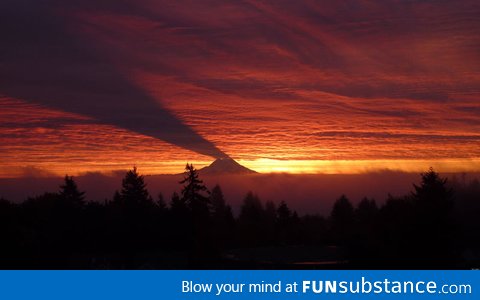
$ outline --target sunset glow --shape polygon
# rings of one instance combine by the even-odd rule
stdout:
[[[48,35],[48,28],[25,29],[17,23],[6,36],[11,46],[10,56],[2,57],[0,92],[0,177],[43,176],[124,170],[136,164],[147,174],[179,174],[187,161],[203,168],[216,158],[205,154],[219,150],[256,172],[352,174],[385,170],[420,172],[431,166],[442,172],[479,172],[480,168],[480,28],[478,1],[401,2],[379,1],[336,2],[328,1],[255,1],[235,2],[213,1],[207,6],[196,2],[143,0],[134,2],[136,10],[108,1],[92,10],[93,0],[77,6],[57,3],[40,11],[60,19],[66,29],[52,38],[24,40],[34,30],[35,36]],[[152,112],[151,105],[158,105],[174,122],[154,128],[155,115],[146,117],[150,123],[138,124],[138,120]],[[163,139],[162,131],[176,133],[175,121],[182,125],[179,141],[169,135]],[[189,146],[188,132],[190,128],[202,146]],[[77,46],[89,48],[84,63],[81,49],[74,53],[63,51]],[[20,39],[25,48],[16,56]],[[51,49],[65,56],[49,55]],[[33,7],[27,11],[34,15],[37,10]],[[67,46],[63,34],[71,38]]]

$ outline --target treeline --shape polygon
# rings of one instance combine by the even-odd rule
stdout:
[[[334,204],[329,216],[310,215],[300,216],[284,202],[277,205],[272,202],[262,203],[256,195],[250,192],[245,197],[238,217],[234,217],[231,207],[226,203],[220,185],[208,191],[194,167],[187,164],[180,194],[174,193],[167,202],[160,194],[155,200],[148,191],[144,179],[135,168],[127,172],[122,181],[122,189],[116,192],[111,200],[102,203],[85,201],[84,192],[80,191],[72,177],[67,175],[58,193],[46,193],[17,204],[0,199],[0,230],[2,245],[0,252],[0,268],[58,269],[210,268],[255,268],[255,261],[243,265],[224,255],[230,249],[252,249],[269,246],[273,250],[291,246],[335,246],[344,253],[344,264],[336,267],[355,268],[466,268],[478,266],[478,252],[480,241],[479,203],[480,185],[477,180],[468,185],[454,182],[456,194],[450,184],[431,169],[422,175],[421,182],[410,195],[399,198],[389,197],[381,207],[372,199],[364,199],[355,207],[346,196],[341,196]],[[266,267],[259,262],[257,268]]]

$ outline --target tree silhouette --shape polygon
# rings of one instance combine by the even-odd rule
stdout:
[[[85,226],[85,221],[83,216],[85,205],[84,196],[86,192],[80,192],[72,176],[65,175],[64,180],[64,184],[60,186],[60,190],[58,194],[58,200],[55,206],[55,214],[54,218],[57,224],[62,227],[62,242],[57,245],[58,249],[63,249],[62,255],[70,249],[81,249],[84,245],[83,241],[87,235],[84,230]]]
[[[186,164],[184,178],[179,184],[183,184],[181,193],[182,197],[182,201],[186,204],[189,210],[191,219],[191,230],[193,239],[190,247],[190,260],[192,264],[198,266],[207,264],[207,262],[211,260],[213,256],[217,255],[215,249],[210,216],[210,200],[208,196],[209,192],[203,182],[199,177],[197,170],[193,166],[192,164]]]
[[[185,168],[185,175],[184,179],[179,183],[184,185],[181,192],[182,199],[186,204],[191,211],[194,219],[208,218],[210,209],[209,207],[210,201],[207,195],[208,191],[202,180],[200,180],[197,171],[192,164],[187,164]]]
[[[229,229],[229,231],[233,230],[234,223],[234,219],[232,210],[231,206],[226,203],[221,187],[217,184],[212,190],[210,196],[212,207],[212,218],[217,227],[221,227]]]
[[[252,192],[248,192],[244,199],[240,210],[240,214],[238,219],[240,234],[239,240],[247,246],[257,246],[262,244],[265,242],[266,232],[266,224],[265,211],[261,202],[257,195],[253,194]]]
[[[122,249],[123,263],[122,268],[133,268],[139,264],[135,261],[137,252],[144,251],[154,246],[158,237],[155,235],[154,226],[157,222],[155,211],[155,205],[149,193],[143,175],[138,174],[136,166],[133,169],[126,172],[125,176],[122,180],[122,188],[120,192],[116,192],[114,198],[110,212],[112,220],[109,225],[111,238],[113,239],[112,245],[116,248]]]
[[[2,242],[2,247],[0,247],[0,267],[7,268],[15,268],[20,262],[17,258],[20,249],[24,246],[26,241],[19,238],[21,236],[21,232],[19,224],[19,213],[18,206],[0,197],[0,235]]]
[[[353,227],[354,215],[354,209],[351,203],[345,195],[342,195],[334,204],[330,217],[333,235],[334,240],[343,245],[347,243],[350,239]]]
[[[73,207],[78,208],[84,206],[85,202],[84,203],[84,198],[85,192],[80,192],[72,176],[65,175],[64,180],[64,184],[60,186],[60,188],[59,195],[61,199]]]
[[[156,205],[159,210],[160,213],[162,214],[166,213],[168,209],[162,193],[159,193],[157,198]]]
[[[273,201],[261,202],[258,196],[251,192],[247,193],[240,208],[238,220],[234,218],[220,186],[216,185],[209,194],[193,165],[187,165],[181,196],[174,192],[167,208],[161,194],[155,202],[151,198],[143,177],[134,168],[126,173],[122,181],[122,188],[113,195],[113,201],[87,201],[71,176],[65,176],[59,191],[31,197],[21,203],[15,204],[0,198],[0,235],[4,246],[0,248],[0,268],[57,269],[108,268],[118,269],[153,268],[263,268],[268,256],[277,257],[287,256],[289,260],[271,260],[268,268],[289,268],[295,259],[326,259],[334,261],[348,261],[347,266],[351,268],[473,268],[480,266],[479,204],[480,184],[478,180],[454,182],[455,199],[451,184],[432,169],[422,174],[420,181],[409,195],[401,197],[390,196],[379,207],[373,199],[363,198],[355,208],[344,194],[334,202],[329,219],[319,215],[307,215],[300,217],[289,206],[289,202],[280,202],[277,208]],[[328,247],[333,244],[341,247]]]
[[[369,199],[365,197],[358,204],[354,212],[355,216],[351,249],[350,258],[353,262],[361,267],[376,266],[382,254],[379,250],[378,234],[379,221],[378,223],[379,210],[375,200],[373,199]]]
[[[383,263],[392,268],[407,268],[417,264],[413,260],[417,255],[417,248],[415,235],[417,230],[414,223],[416,214],[415,207],[411,197],[394,197],[389,194],[385,204],[379,209],[378,224],[376,228],[379,232],[379,238],[382,248],[379,254],[382,256]]]
[[[374,199],[369,199],[365,197],[359,203],[355,211],[356,221],[362,228],[367,229],[374,227],[375,222],[378,212],[378,207]]]
[[[211,192],[210,197],[210,202],[212,206],[212,215],[214,219],[223,219],[225,216],[227,209],[227,207],[226,202],[221,188],[218,184],[216,185],[215,185]]]
[[[243,220],[255,222],[262,220],[262,219],[264,215],[264,209],[262,204],[260,200],[257,195],[253,194],[252,192],[248,192],[243,201],[239,217],[240,220]]]
[[[180,198],[177,192],[173,192],[170,203],[170,210],[173,216],[179,218],[183,218],[187,216],[188,214],[188,208],[184,200]]]
[[[456,228],[453,219],[453,191],[447,187],[447,178],[441,178],[431,167],[427,172],[421,174],[421,182],[419,186],[414,185],[415,192],[412,194],[416,210],[415,222],[416,221],[415,241],[419,247],[418,257],[422,258],[426,264],[435,265],[440,260],[448,259],[453,261],[455,256],[454,241]]]
[[[269,243],[272,244],[281,240],[276,231],[277,223],[277,209],[276,204],[272,201],[265,201],[264,216],[263,226],[264,236],[263,238],[265,243]]]
[[[433,212],[432,209],[435,209],[435,215],[438,217],[447,217],[450,213],[453,206],[453,189],[447,188],[447,178],[442,178],[431,168],[426,172],[421,174],[422,181],[420,185],[418,186],[414,184],[414,190],[413,196],[416,201],[418,206],[422,213],[428,214]]]
[[[146,187],[146,183],[144,181],[144,176],[138,174],[136,167],[134,165],[134,169],[128,171],[122,181],[122,188],[120,194],[120,200],[128,205],[143,204],[151,202],[152,200],[148,191]]]
[[[178,193],[173,192],[169,205],[170,209],[169,210],[170,219],[169,228],[167,228],[168,235],[170,233],[169,241],[172,248],[185,250],[184,249],[192,244],[193,235],[191,215],[189,210],[184,200],[179,197]]]
[[[278,222],[279,224],[283,225],[287,224],[291,221],[292,215],[292,213],[285,201],[281,201],[281,202],[277,210]]]
[[[345,195],[343,195],[338,199],[337,199],[333,206],[333,208],[331,214],[331,218],[333,223],[338,223],[339,225],[344,224],[350,223],[353,221],[354,211],[353,206],[349,200]]]
[[[297,240],[298,236],[295,236],[298,223],[299,222],[298,217],[295,213],[292,212],[285,201],[281,201],[276,212],[277,217],[276,222],[276,234],[277,238],[281,244],[292,244]]]
[[[223,248],[227,245],[231,243],[234,236],[235,222],[232,211],[231,207],[227,205],[221,188],[217,183],[212,190],[210,196],[210,200],[212,207],[212,221],[215,239],[218,248]]]

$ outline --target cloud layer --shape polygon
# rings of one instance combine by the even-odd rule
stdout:
[[[105,1],[48,1],[33,5],[36,1],[9,1],[3,17],[3,35],[0,93],[2,110],[0,151],[6,159],[2,166],[26,167],[53,168],[56,173],[84,170],[90,167],[96,170],[115,170],[135,162],[153,173],[179,172],[186,159],[204,165],[209,161],[208,155],[221,156],[225,152],[253,169],[269,171],[268,162],[274,160],[281,170],[303,171],[301,167],[295,168],[295,162],[312,161],[313,172],[322,172],[322,161],[352,161],[352,169],[360,161],[384,161],[374,168],[402,168],[402,162],[423,161],[421,167],[438,164],[451,171],[460,171],[469,166],[479,167],[480,157],[480,4],[476,1],[285,1]],[[33,115],[46,112],[41,119],[32,119]],[[22,21],[15,18],[21,11]]]
[[[102,46],[79,35],[68,28],[77,28],[78,24],[70,21],[69,12],[81,3],[66,3],[51,1],[7,1],[6,8],[0,13],[1,26],[1,35],[5,38],[0,57],[2,64],[0,71],[2,78],[0,85],[0,92],[8,96],[44,106],[86,116],[100,123],[112,125],[156,138],[189,150],[213,157],[225,157],[224,153],[202,137],[154,99],[127,79],[129,74],[122,74],[117,67],[102,50]]]

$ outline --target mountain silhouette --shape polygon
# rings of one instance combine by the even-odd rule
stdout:
[[[208,166],[203,168],[198,171],[204,174],[211,175],[218,174],[253,174],[257,172],[247,168],[241,165],[233,159],[229,158],[218,158]]]

